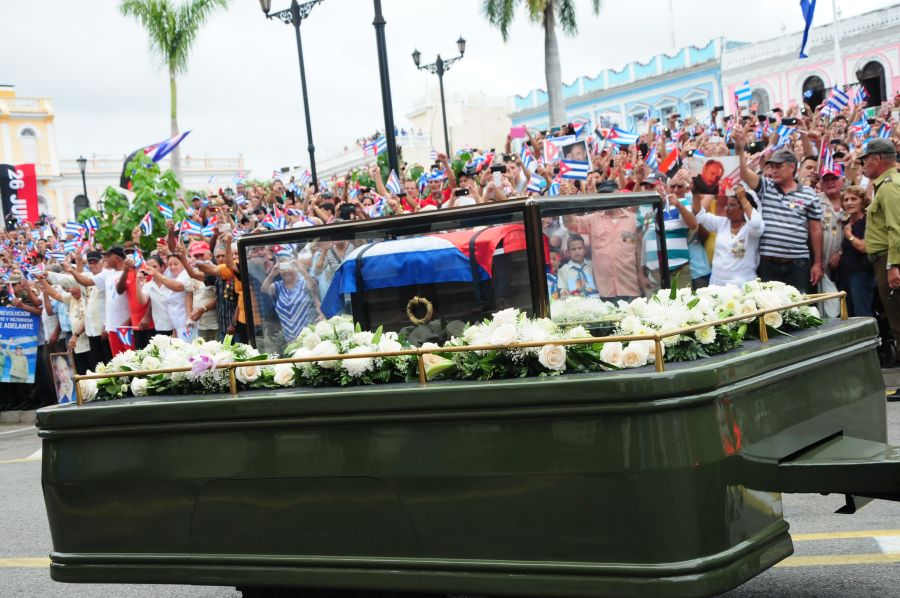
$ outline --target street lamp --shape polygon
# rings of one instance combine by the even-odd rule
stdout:
[[[271,0],[260,0],[260,7],[268,19],[277,18],[286,24],[292,24],[295,29],[296,41],[299,60],[302,92],[308,141],[308,150],[310,161],[310,169],[313,183],[318,190],[318,184],[315,157],[315,151],[311,129],[311,123],[305,73],[305,68],[302,49],[300,26],[303,19],[307,18],[312,8],[323,0],[311,0],[302,4],[298,4],[297,0],[292,0],[290,8],[282,11],[270,14]]]
[[[88,198],[87,190],[86,185],[86,179],[85,175],[86,171],[87,159],[80,155],[76,161],[81,175],[83,186],[83,194],[84,198],[88,205],[90,205]]]
[[[439,78],[444,135],[445,139],[445,150],[448,158],[451,156],[450,151],[445,102],[443,82],[443,75],[450,67],[454,63],[463,58],[466,47],[466,41],[461,35],[456,43],[459,51],[459,56],[449,59],[444,59],[438,54],[434,63],[424,65],[420,65],[421,58],[421,54],[417,49],[411,54],[415,65],[420,70],[426,70],[438,76]]]
[[[373,0],[375,16],[373,22],[376,35],[376,43],[385,127],[385,136],[388,154],[388,162],[391,169],[397,172],[401,172],[398,160],[395,133],[387,56],[385,33],[386,22],[382,12],[381,0]]]

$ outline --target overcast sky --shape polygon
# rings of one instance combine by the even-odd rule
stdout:
[[[146,35],[136,23],[119,15],[117,0],[48,1],[0,0],[4,22],[0,36],[0,83],[13,83],[21,96],[47,96],[54,99],[59,156],[64,159],[83,155],[118,156],[169,136],[169,91],[166,73],[148,47]],[[296,47],[291,26],[264,19],[257,0],[232,0],[230,10],[214,17],[196,41],[187,74],[179,78],[179,124],[193,131],[183,144],[183,153],[220,157],[242,154],[256,176],[264,176],[277,166],[308,163]],[[504,97],[544,86],[543,37],[541,27],[528,21],[522,8],[505,45],[498,31],[488,26],[481,12],[481,0],[383,0],[395,122],[401,127],[412,101],[438,82],[435,76],[415,69],[409,54],[417,47],[429,63],[439,51],[446,57],[456,54],[455,40],[461,33],[468,41],[466,56],[444,77],[447,93],[481,93]],[[319,159],[384,126],[383,121],[371,0],[324,0],[302,25],[313,132]],[[670,50],[668,0],[607,0],[598,17],[590,13],[588,0],[580,0],[578,37],[560,37],[563,82]],[[676,45],[702,45],[716,36],[754,42],[803,28],[799,3],[793,0],[718,1],[674,0]],[[897,0],[838,0],[843,18],[888,6]],[[831,1],[819,1],[813,25],[832,23]],[[289,7],[289,0],[272,0],[273,10]]]

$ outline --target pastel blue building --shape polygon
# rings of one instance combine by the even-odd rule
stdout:
[[[723,51],[745,45],[717,38],[700,48],[693,46],[683,48],[674,55],[661,54],[654,56],[647,62],[631,62],[619,70],[611,69],[604,70],[594,77],[584,76],[563,87],[568,120],[584,118],[604,127],[617,125],[627,130],[642,132],[641,126],[649,114],[655,118],[664,118],[673,113],[703,119],[713,106],[723,105],[721,77],[721,60]],[[514,111],[510,116],[514,125],[524,125],[538,129],[548,128],[548,100],[546,91],[537,88],[524,96],[517,96],[513,99]]]

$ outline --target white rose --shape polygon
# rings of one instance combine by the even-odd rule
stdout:
[[[348,320],[341,320],[334,326],[334,330],[340,335],[349,335],[354,333],[354,326],[352,322]]]
[[[334,328],[329,321],[322,321],[317,323],[316,324],[314,330],[317,335],[322,338],[332,336],[334,332]]]
[[[701,344],[709,344],[714,342],[716,338],[716,331],[714,327],[711,326],[695,331],[695,335]]]
[[[149,383],[147,379],[143,378],[134,378],[131,382],[130,387],[132,394],[136,397],[142,397],[147,396],[147,388]]]
[[[820,316],[818,309],[814,306],[810,305],[806,306],[806,307],[808,315],[818,319]]]
[[[432,353],[426,353],[422,355],[423,362],[426,368],[426,369],[440,363],[444,362],[446,358],[444,358]]]
[[[763,291],[758,293],[755,298],[757,303],[761,309],[772,309],[784,304],[782,298],[776,293],[772,291]]]
[[[377,349],[380,352],[395,352],[403,350],[402,345],[396,340],[383,336],[378,344]]]
[[[628,315],[620,321],[619,326],[622,331],[627,334],[634,334],[641,327],[641,323],[640,319],[636,316],[632,315]]]
[[[463,338],[467,344],[474,344],[473,340],[481,335],[481,325],[474,325],[465,329],[463,334]]]
[[[326,340],[318,344],[312,351],[311,356],[318,356],[336,355],[340,353],[340,351],[334,343]],[[317,361],[319,366],[326,369],[333,369],[338,365],[338,361]]]
[[[567,332],[566,336],[571,339],[582,338],[588,338],[592,336],[589,331],[582,326],[579,325],[572,328]]]
[[[600,355],[600,359],[604,362],[617,367],[621,367],[623,362],[623,347],[621,342],[606,342],[602,347]]]
[[[374,336],[373,332],[365,331],[355,333],[351,336],[351,340],[354,344],[359,345],[367,345],[371,344]]]
[[[766,314],[765,314],[763,318],[766,325],[776,329],[781,327],[783,323],[783,318],[779,312],[771,312]]]
[[[543,345],[538,354],[538,360],[540,364],[548,370],[557,371],[563,371],[566,366],[566,351],[564,347],[559,345]]]
[[[276,364],[274,367],[274,382],[280,386],[292,386],[295,373],[292,364]]]
[[[742,316],[748,316],[759,310],[756,305],[752,300],[748,300],[739,304],[736,311],[735,315]]]
[[[98,379],[89,379],[87,380],[83,380],[79,383],[82,397],[82,400],[86,402],[94,399],[98,393]],[[85,373],[89,374],[94,373],[89,370]]]
[[[223,345],[218,341],[205,341],[202,346],[204,351],[215,354],[223,350]]]
[[[507,345],[516,341],[518,334],[515,324],[507,323],[503,323],[494,327],[490,334],[490,343],[496,345]],[[504,310],[505,312],[510,310]]]
[[[546,332],[550,334],[557,332],[559,328],[555,322],[548,318],[538,318],[533,321],[533,324],[539,327]]]
[[[251,383],[258,379],[261,374],[261,367],[257,365],[249,365],[236,368],[235,373],[236,379],[245,384]]]
[[[622,351],[622,367],[631,368],[642,367],[648,363],[649,355],[649,350],[645,344],[632,342]]]
[[[495,313],[492,320],[495,325],[502,325],[507,324],[515,326],[519,319],[520,311],[515,308],[509,308]]]
[[[550,333],[545,328],[534,323],[526,322],[519,327],[518,336],[522,342],[536,342],[545,341],[550,338]]]
[[[161,361],[155,357],[151,355],[145,357],[142,362],[141,368],[147,370],[156,370],[162,367]]]
[[[322,340],[320,336],[314,332],[307,335],[303,339],[302,344],[304,348],[311,350],[317,346]]]
[[[365,373],[373,369],[374,365],[374,360],[371,356],[352,359],[344,359],[341,363],[349,375],[355,378],[361,377]],[[359,346],[348,351],[347,355],[356,354],[369,353],[373,352],[373,347],[369,346]]]
[[[173,350],[171,350],[162,357],[162,366],[164,369],[191,367],[186,357],[179,353]],[[170,374],[174,382],[177,382],[183,380],[187,374],[187,372],[174,372]]]
[[[633,341],[629,342],[628,348],[639,351],[646,356],[646,362],[655,362],[655,351],[656,345],[654,341],[650,340],[641,340],[639,341]],[[665,346],[661,344],[663,355],[665,351]]]

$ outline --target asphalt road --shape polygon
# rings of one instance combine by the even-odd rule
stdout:
[[[838,515],[833,512],[843,503],[839,496],[785,495],[784,500],[785,518],[790,522],[796,554],[740,587],[724,595],[728,598],[814,597],[819,598],[837,597],[894,598],[900,594],[900,504],[876,500],[854,515]],[[12,597],[67,598],[151,597],[230,598],[239,596],[233,588],[187,586],[109,585],[80,585],[55,583],[49,579],[47,557],[51,544],[40,488],[40,443],[32,427],[0,425],[0,598]],[[889,437],[894,445],[900,444],[900,402],[888,403]]]

